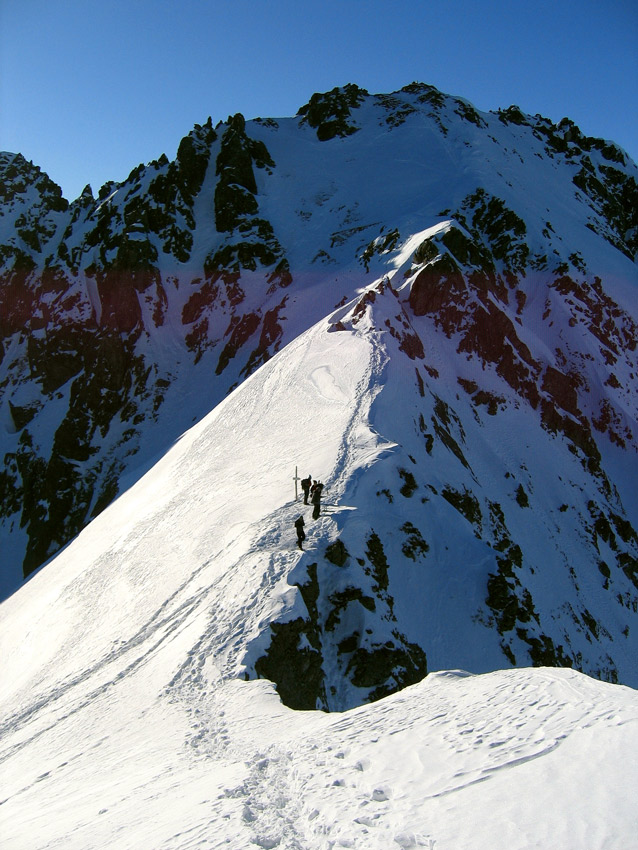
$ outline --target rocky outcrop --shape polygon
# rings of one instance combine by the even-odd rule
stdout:
[[[316,130],[317,138],[321,141],[327,141],[336,137],[344,137],[356,133],[359,128],[352,118],[352,111],[356,109],[369,93],[365,90],[351,83],[342,88],[337,87],[327,93],[321,94],[317,93],[312,96],[309,102],[300,108],[297,113],[302,116],[300,124],[307,124]]]
[[[273,680],[284,703],[295,709],[343,710],[361,702],[374,701],[422,679],[427,673],[426,654],[419,645],[408,640],[400,630],[394,611],[394,600],[388,590],[390,566],[380,537],[371,529],[365,542],[365,550],[351,555],[342,539],[333,540],[326,548],[322,561],[306,565],[304,579],[296,582],[305,610],[303,615],[291,620],[272,623],[270,641],[266,651],[254,664],[254,675]],[[388,623],[382,639],[379,634],[379,619]],[[419,533],[409,528],[407,537],[413,544]],[[352,703],[351,688],[360,692],[359,699]],[[341,574],[337,579],[334,570],[339,570]]]
[[[276,350],[282,331],[276,320],[280,307],[265,311],[260,308],[238,315],[235,309],[244,301],[245,293],[240,281],[244,275],[262,272],[267,285],[266,296],[293,283],[288,261],[270,223],[260,216],[255,168],[271,173],[275,165],[264,143],[247,136],[245,119],[240,113],[228,120],[228,126],[222,136],[220,149],[216,162],[217,181],[214,194],[215,218],[217,231],[226,235],[221,244],[209,253],[204,263],[205,283],[189,299],[182,310],[182,322],[191,326],[186,339],[199,360],[207,348],[217,346],[217,337],[211,338],[211,328],[227,322],[223,335],[225,342],[217,363],[216,374],[221,374],[239,351],[252,340],[261,326],[260,336],[240,371],[241,375],[247,375]],[[229,316],[227,304],[233,309]]]

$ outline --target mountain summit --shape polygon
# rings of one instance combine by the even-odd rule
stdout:
[[[532,664],[571,666],[608,681],[637,685],[638,517],[637,331],[638,169],[616,144],[584,136],[573,123],[526,115],[518,107],[482,114],[466,101],[416,83],[390,95],[372,95],[353,85],[314,95],[294,118],[246,121],[239,113],[218,126],[198,125],[181,141],[175,161],[162,158],[69,204],[49,178],[19,155],[0,154],[3,194],[0,224],[1,379],[4,468],[0,477],[4,596],[50,559],[162,455],[181,434],[236,389],[237,418],[218,445],[236,465],[251,460],[245,500],[274,476],[290,480],[296,466],[323,479],[330,518],[315,549],[302,555],[290,576],[295,598],[250,647],[244,675],[270,677],[293,707],[341,709],[379,697],[422,678],[428,670],[460,666],[477,671]],[[240,452],[247,378],[276,370]],[[288,450],[275,468],[263,450],[268,409],[282,394],[287,415],[274,432]],[[336,424],[313,408],[314,392],[341,411]],[[312,371],[297,373],[314,344],[319,352]],[[276,502],[263,507],[274,527],[281,527]],[[192,526],[206,537],[205,522],[193,505]],[[223,480],[210,485],[226,499]]]

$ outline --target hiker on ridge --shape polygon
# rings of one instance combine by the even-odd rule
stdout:
[[[308,501],[312,479],[310,474],[308,477],[301,480],[301,485],[304,495],[304,504],[308,505]]]
[[[313,519],[318,519],[320,512],[321,492],[322,494],[323,484],[320,482],[314,482],[311,492],[312,493],[311,500],[314,507],[313,510]]]
[[[304,549],[302,544],[306,537],[304,529],[305,522],[304,521],[303,516],[300,515],[294,524],[295,524],[297,535],[297,542],[299,549]]]

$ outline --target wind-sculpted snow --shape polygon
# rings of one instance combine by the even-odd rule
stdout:
[[[589,846],[623,850],[634,845],[636,764],[626,756],[635,749],[638,702],[632,690],[595,682],[571,671],[523,670],[472,677],[458,671],[431,675],[423,682],[365,708],[337,715],[297,713],[284,709],[264,683],[223,682],[204,646],[196,644],[190,652],[187,629],[165,642],[142,664],[118,678],[116,664],[108,681],[73,715],[55,716],[45,707],[50,727],[2,762],[3,798],[0,806],[3,846],[16,850],[50,847],[131,847],[168,848],[275,847],[310,850],[332,847],[415,848],[473,847],[488,850],[554,846],[574,850]],[[162,680],[183,659],[182,673],[162,692]]]

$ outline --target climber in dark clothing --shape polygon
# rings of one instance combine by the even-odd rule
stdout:
[[[304,549],[302,544],[306,537],[304,529],[305,522],[304,521],[303,516],[300,515],[294,524],[296,528],[297,534],[297,541],[299,549]]]
[[[315,482],[312,488],[312,493],[311,500],[314,507],[313,510],[313,519],[317,519],[320,514],[320,508],[321,496],[323,485],[321,482]]]
[[[308,477],[301,480],[301,485],[304,495],[304,504],[307,505],[312,481],[311,475],[308,475]]]

